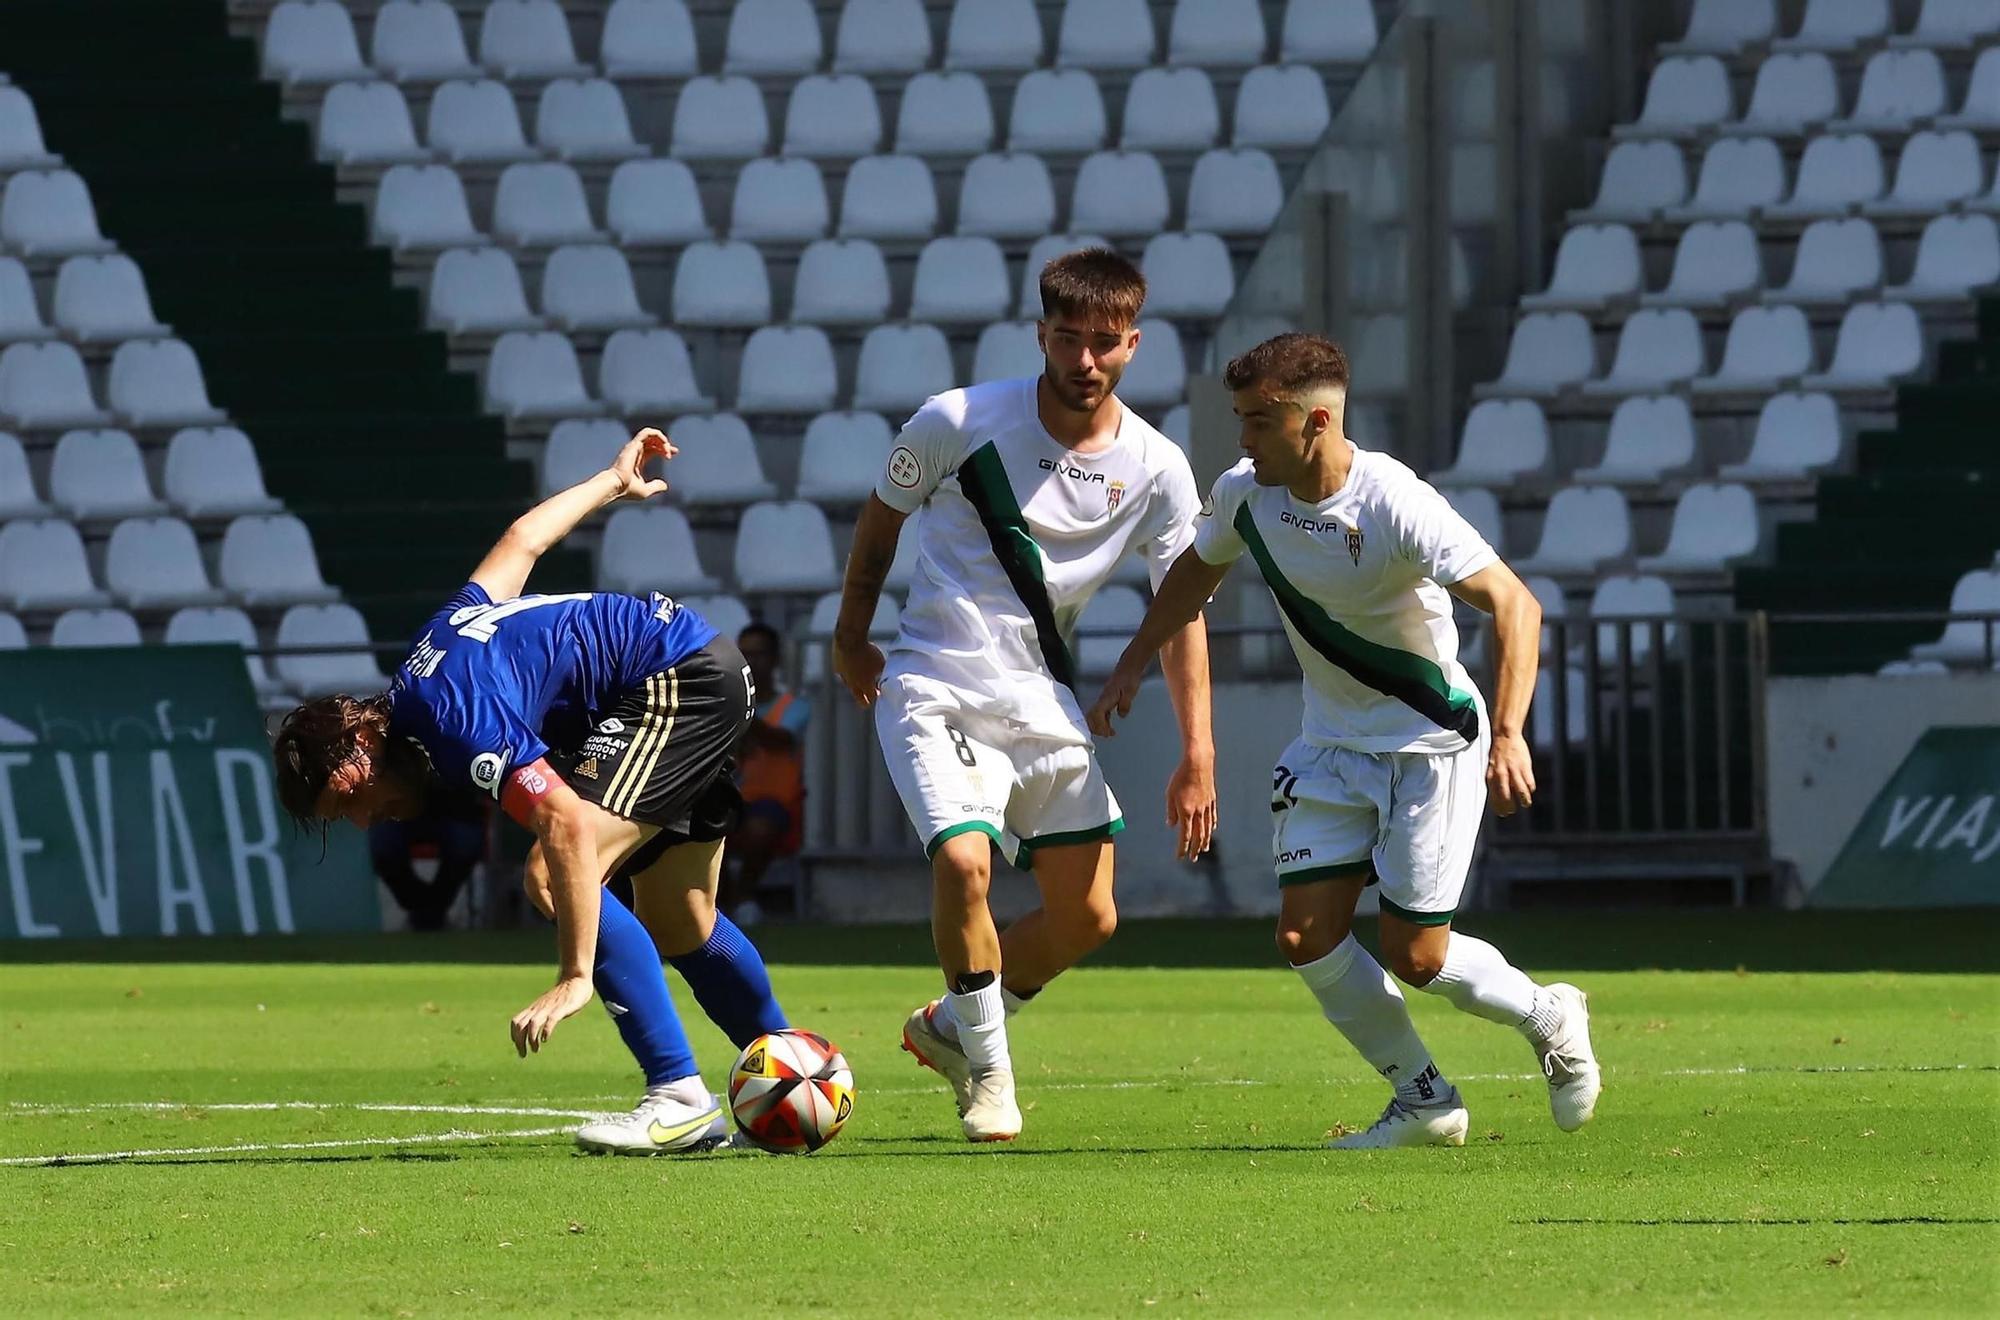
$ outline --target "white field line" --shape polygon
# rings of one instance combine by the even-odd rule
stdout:
[[[71,1115],[110,1111],[173,1112],[192,1110],[228,1112],[259,1112],[343,1110],[390,1113],[569,1118],[587,1120],[602,1117],[602,1111],[552,1108],[524,1105],[458,1105],[293,1101],[197,1103],[182,1102],[102,1102],[64,1105],[12,1101],[0,1115],[39,1116]]]
[[[295,1142],[247,1143],[214,1146],[138,1149],[121,1151],[0,1158],[0,1166],[39,1166],[93,1164],[153,1157],[194,1157],[246,1153],[329,1150],[346,1148],[477,1142],[568,1135],[572,1129],[566,1126],[487,1132],[454,1131],[397,1137],[383,1137]]]

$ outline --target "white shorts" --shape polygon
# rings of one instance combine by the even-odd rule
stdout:
[[[955,707],[949,688],[919,676],[891,674],[884,679],[875,710],[876,725],[890,776],[929,857],[950,837],[973,830],[987,834],[1017,866],[1029,867],[1034,849],[1109,838],[1124,828],[1121,811],[1105,780],[1092,749],[1073,740],[1039,736],[1025,724]]]
[[[1457,753],[1368,752],[1317,746],[1296,739],[1282,756],[1273,776],[1274,856],[1280,886],[1374,873],[1383,910],[1418,925],[1442,925],[1451,920],[1462,896],[1487,803],[1485,773],[1490,740],[1483,723],[1479,741]]]

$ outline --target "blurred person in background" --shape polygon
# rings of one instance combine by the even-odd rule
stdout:
[[[745,728],[737,747],[738,783],[743,799],[743,821],[730,839],[719,907],[730,913],[739,925],[755,925],[764,915],[755,895],[771,865],[779,859],[796,856],[802,846],[805,738],[812,712],[808,698],[790,690],[777,678],[783,639],[772,625],[754,621],[739,633],[737,643],[752,677],[756,716]]]

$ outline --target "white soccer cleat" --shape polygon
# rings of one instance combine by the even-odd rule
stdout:
[[[1372,1150],[1419,1146],[1463,1146],[1469,1125],[1468,1109],[1456,1101],[1434,1106],[1414,1107],[1395,1097],[1371,1127],[1327,1142],[1329,1150]]]
[[[1559,982],[1548,987],[1549,992],[1563,1001],[1564,1011],[1559,1026],[1547,1044],[1536,1047],[1539,1060],[1550,1089],[1550,1108],[1555,1123],[1562,1131],[1575,1131],[1591,1120],[1602,1088],[1601,1073],[1589,1038],[1589,1015],[1587,995],[1574,985]]]
[[[972,1101],[972,1067],[960,1044],[937,1029],[933,1020],[941,1001],[934,1000],[915,1011],[906,1020],[902,1040],[902,1048],[913,1055],[919,1064],[938,1073],[949,1082],[960,1115],[963,1119]]]
[[[969,1100],[962,1115],[962,1126],[967,1140],[977,1143],[1015,1140],[1022,1128],[1022,1116],[1015,1097],[1014,1078],[1010,1070],[996,1068],[970,1078]]]
[[[586,1152],[631,1155],[648,1155],[705,1151],[730,1144],[730,1134],[722,1105],[711,1095],[706,1106],[694,1106],[669,1097],[644,1098],[630,1114],[611,1117],[584,1125],[574,1134],[577,1145]]]

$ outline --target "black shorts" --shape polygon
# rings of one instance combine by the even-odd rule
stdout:
[[[593,727],[549,752],[548,761],[579,796],[623,818],[658,827],[661,833],[641,848],[620,870],[637,873],[675,844],[719,840],[734,831],[741,817],[742,800],[735,781],[734,749],[754,710],[747,667],[733,642],[720,636],[676,665],[651,677],[598,714]]]

